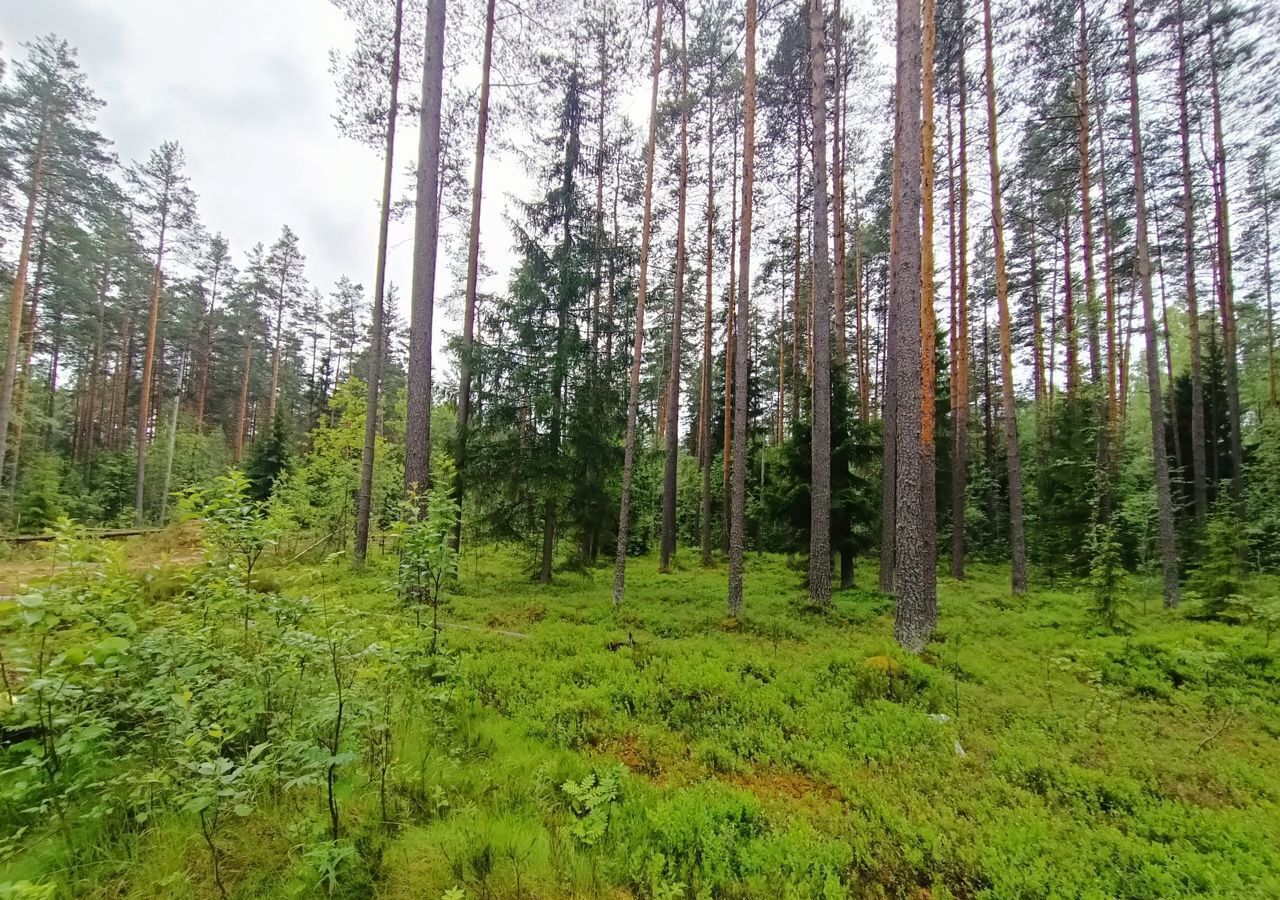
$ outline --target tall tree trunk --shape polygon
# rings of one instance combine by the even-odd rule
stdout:
[[[213,344],[213,319],[216,309],[216,301],[222,262],[220,258],[215,265],[212,282],[210,299],[207,309],[203,312],[200,337],[200,346],[201,358],[196,387],[194,417],[197,428],[202,427],[204,419],[208,392],[208,379],[211,363]]]
[[[813,354],[811,416],[811,502],[808,586],[810,602],[820,607],[830,607],[832,599],[831,512],[831,362],[830,354],[832,273],[828,250],[828,176],[826,154],[826,63],[823,0],[809,0],[809,51],[812,125],[814,290],[812,301],[813,319],[812,350]]]
[[[625,436],[624,460],[619,510],[619,526],[616,551],[613,595],[614,605],[620,605],[624,599],[626,565],[629,545],[630,505],[635,453],[640,373],[643,351],[645,302],[647,298],[650,243],[652,220],[652,206],[658,115],[657,109],[662,58],[662,38],[666,0],[658,0],[654,37],[645,180],[635,324]]]
[[[791,328],[791,419],[796,422],[800,416],[799,401],[803,370],[801,363],[801,318],[808,315],[803,310],[801,298],[802,278],[802,224],[803,202],[802,177],[803,171],[803,129],[801,117],[803,108],[801,103],[796,104],[796,140],[794,150],[795,182],[794,195],[793,268],[793,284]],[[784,379],[780,371],[779,383]]]
[[[701,469],[701,507],[700,516],[701,558],[703,567],[711,564],[711,481],[710,414],[713,282],[715,207],[715,150],[714,107],[717,86],[713,68],[712,83],[708,92],[707,143],[707,209],[705,290],[702,368],[700,386],[699,421],[699,461]]]
[[[455,551],[461,547],[462,509],[465,496],[465,471],[471,412],[472,378],[479,256],[480,221],[488,122],[496,0],[487,0],[484,43],[475,150],[463,323],[462,346],[459,362],[459,389],[457,405],[456,478],[455,499],[459,506],[453,537]],[[602,196],[603,146],[599,156],[597,230],[602,230],[603,211]],[[596,310],[599,304],[599,273],[597,269]],[[597,330],[593,312],[593,348]],[[601,132],[603,136],[603,107],[601,113]]]
[[[1118,325],[1115,304],[1115,291],[1111,243],[1111,227],[1102,107],[1102,103],[1096,103],[1094,109],[1098,138],[1097,143],[1099,159],[1098,175],[1101,201],[1103,274],[1105,302],[1107,377],[1106,393],[1108,414],[1107,425],[1108,440],[1111,448],[1108,453],[1109,479],[1114,478],[1120,430],[1119,426],[1123,397],[1118,391],[1118,383],[1122,377],[1119,367]]]
[[[1164,605],[1169,608],[1177,607],[1179,596],[1178,563],[1168,457],[1165,442],[1164,414],[1155,322],[1146,214],[1145,180],[1139,111],[1138,72],[1136,41],[1136,0],[1126,0],[1126,17],[1131,143],[1134,177],[1136,264],[1143,309],[1149,402],[1163,573]]]
[[[148,431],[150,416],[150,402],[160,306],[161,291],[163,276],[162,268],[166,234],[168,197],[166,188],[166,195],[162,202],[165,211],[162,215],[153,274],[147,336],[140,387],[140,394],[136,436],[137,444],[137,459],[135,473],[135,492],[134,513],[135,525],[142,525],[144,517],[146,451],[148,443]]]
[[[160,526],[166,524],[168,500],[173,468],[176,445],[176,437],[184,376],[186,371],[187,363],[187,352],[184,350],[180,357],[176,388],[174,394],[167,438],[166,454],[158,520]]]
[[[744,578],[746,466],[747,460],[749,296],[750,286],[750,252],[752,240],[756,98],[756,56],[757,0],[746,0],[745,29],[744,123],[741,228],[738,267],[736,349],[732,476],[732,518],[728,588],[728,614],[735,619],[742,613]]]
[[[969,443],[968,436],[969,394],[968,227],[967,102],[965,61],[966,45],[963,35],[958,53],[957,96],[959,123],[957,267],[958,275],[954,337],[956,351],[955,378],[951,386],[952,400],[952,513],[951,576],[961,580],[965,573],[965,549],[967,477]]]
[[[921,249],[922,161],[921,111],[923,59],[920,0],[899,0],[897,7],[897,74],[894,166],[898,213],[890,253],[891,329],[896,330],[896,345],[901,352],[890,354],[896,417],[894,570],[893,581],[895,600],[894,636],[901,647],[917,654],[923,650],[936,623],[937,611],[929,581],[922,499],[922,385],[921,354],[916,350],[921,340]]]
[[[834,54],[833,130],[832,139],[833,202],[832,218],[833,225],[835,323],[835,362],[842,370],[843,377],[848,377],[844,370],[847,363],[846,256],[844,217],[845,203],[844,184],[845,101],[847,76],[843,64],[843,20],[840,0],[835,0],[833,21],[834,29]]]
[[[30,292],[30,302],[26,310],[25,322],[19,354],[20,358],[12,417],[12,448],[9,466],[11,473],[11,500],[16,496],[18,475],[26,418],[26,405],[39,316],[41,295],[48,255],[49,224],[53,203],[46,202],[39,229],[40,238],[35,271]],[[54,379],[55,365],[51,371],[51,384]]]
[[[934,300],[935,261],[933,244],[935,221],[934,205],[935,179],[934,61],[936,37],[935,0],[923,0],[922,69],[922,213],[920,323],[921,375],[920,475],[922,548],[926,576],[923,583],[926,608],[936,609],[937,528],[936,513],[936,337],[937,327]]]
[[[386,266],[396,130],[397,125],[403,17],[403,0],[396,0],[395,5],[390,74],[388,115],[384,143],[384,163],[373,303],[370,324],[370,354],[366,392],[365,417],[361,465],[361,476],[357,494],[354,551],[355,564],[360,567],[366,559],[370,526],[382,359]],[[462,407],[467,392],[460,389],[459,416],[463,420]],[[487,98],[487,67],[481,96]],[[488,113],[482,103],[482,117]],[[460,427],[460,435],[465,428],[465,420]],[[490,23],[492,12],[492,0],[490,0]],[[469,352],[464,349],[464,361]],[[473,213],[477,203],[473,200]],[[477,168],[481,165],[478,157]]]
[[[1234,297],[1227,183],[1226,150],[1223,130],[1217,49],[1211,2],[1208,26],[1214,151],[1216,224],[1218,249],[1218,298],[1222,327],[1223,352],[1228,408],[1232,465],[1231,492],[1239,516],[1243,521],[1245,508],[1243,450]]]
[[[237,416],[233,457],[233,461],[238,463],[243,457],[246,439],[250,377],[252,358],[252,326],[246,327],[242,361],[242,374]]]
[[[1079,70],[1077,79],[1078,149],[1079,154],[1083,266],[1084,270],[1086,313],[1088,320],[1091,366],[1097,412],[1096,461],[1096,477],[1099,487],[1099,514],[1102,520],[1109,520],[1111,503],[1110,464],[1110,437],[1107,425],[1111,416],[1108,391],[1098,389],[1098,382],[1103,376],[1098,322],[1099,318],[1094,255],[1091,180],[1090,136],[1092,125],[1089,110],[1089,55],[1086,4],[1084,0],[1079,0]]]
[[[442,101],[444,40],[446,24],[446,0],[429,0],[427,10],[418,155],[413,269],[412,274],[405,465],[405,493],[427,491],[430,477],[430,427],[432,396],[432,326],[440,220],[441,105]]]
[[[902,314],[896,289],[898,248],[901,229],[899,223],[902,205],[900,174],[903,137],[895,117],[902,115],[902,102],[898,95],[902,84],[902,66],[904,17],[903,0],[899,0],[897,13],[898,77],[894,90],[895,123],[894,142],[894,158],[891,181],[890,235],[890,261],[886,287],[886,304],[882,345],[883,362],[880,367],[882,418],[881,538],[879,568],[879,588],[882,593],[895,594],[897,517],[898,511],[897,487],[898,427],[897,379],[891,367],[897,364],[900,327],[897,321]],[[919,6],[917,2],[909,4],[919,19]],[[918,316],[914,305],[910,315]]]
[[[1013,377],[1012,344],[1012,326],[1009,304],[998,151],[991,0],[983,0],[983,21],[986,57],[987,109],[989,144],[989,157],[997,296],[1000,336],[1003,414],[1005,420],[1012,560],[1012,590],[1015,596],[1025,594],[1027,587],[1027,569],[1020,459]]]
[[[29,191],[17,266],[15,270],[10,299],[8,340],[2,379],[0,383],[0,477],[5,470],[9,428],[12,413],[28,266],[35,227],[35,215],[43,178],[47,135],[49,125],[47,112],[42,114],[39,135],[34,153],[30,177]]]
[[[681,151],[679,170],[675,278],[673,297],[673,314],[669,382],[667,397],[667,430],[665,436],[665,450],[660,557],[660,571],[669,573],[676,546],[677,478],[679,455],[679,423],[681,388],[681,372],[683,335],[682,331],[686,258],[685,242],[687,213],[688,154],[688,59],[686,35],[687,16],[683,2],[680,7],[681,35],[681,98],[680,129]]]
[[[732,528],[731,499],[731,475],[733,416],[734,357],[736,342],[734,324],[737,281],[736,277],[738,230],[737,202],[738,198],[738,116],[735,108],[732,126],[731,151],[731,213],[730,217],[729,278],[725,318],[726,332],[725,346],[722,475],[722,551],[727,557],[730,550],[730,536]]]

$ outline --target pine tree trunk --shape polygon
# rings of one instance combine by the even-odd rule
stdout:
[[[661,538],[660,555],[660,572],[669,572],[676,548],[677,478],[679,455],[679,425],[683,336],[682,330],[685,284],[688,163],[688,63],[685,4],[681,4],[681,102],[680,129],[681,151],[679,170],[675,271],[673,297],[673,316],[667,404]]]
[[[840,0],[834,0],[834,79],[832,153],[833,201],[832,219],[833,225],[835,328],[835,364],[842,369],[843,378],[849,377],[844,370],[847,362],[846,255],[844,218],[845,202],[844,143],[846,122],[845,105],[847,75],[842,64],[843,42],[843,20]]]
[[[750,258],[752,234],[755,141],[757,0],[746,0],[743,163],[741,225],[738,266],[735,385],[733,435],[732,490],[732,514],[728,587],[728,615],[736,620],[743,608],[748,405],[748,346],[749,324]]]
[[[734,356],[736,343],[734,325],[737,280],[736,275],[738,232],[737,202],[738,198],[738,121],[736,111],[733,120],[731,155],[731,203],[729,261],[730,268],[725,319],[726,332],[725,349],[722,472],[722,551],[727,557],[730,550],[731,518],[731,475],[733,416]]]
[[[935,177],[934,61],[936,37],[935,0],[923,0],[922,65],[922,214],[920,328],[921,366],[921,424],[920,443],[921,465],[921,523],[925,577],[922,588],[926,608],[936,609],[937,529],[936,502],[936,313],[934,303],[935,259],[933,245],[935,221],[934,203]]]
[[[658,0],[654,38],[645,180],[635,326],[625,433],[624,460],[619,508],[619,524],[616,551],[613,596],[615,606],[622,603],[625,590],[625,576],[629,542],[631,488],[635,456],[640,374],[643,352],[645,302],[647,298],[652,206],[658,115],[657,109],[662,58],[662,38],[666,0]]]
[[[950,573],[956,579],[964,579],[965,545],[965,514],[967,473],[969,392],[968,387],[967,230],[967,172],[965,143],[967,136],[964,125],[963,92],[962,86],[957,94],[961,120],[959,157],[958,190],[953,180],[951,187],[951,208],[953,289],[951,333],[952,378],[950,383],[952,440],[951,457],[951,507],[952,523]],[[963,58],[965,50],[963,43],[959,51],[959,84],[963,86]]]
[[[826,104],[825,91],[826,61],[824,27],[825,18],[822,0],[809,0],[809,51],[812,125],[814,290],[812,299],[813,319],[812,349],[811,454],[809,578],[809,600],[816,606],[829,607],[832,601],[831,508],[831,362],[830,354],[832,273],[828,250],[828,176],[826,154]]]
[[[0,383],[0,478],[5,470],[9,428],[12,415],[14,394],[28,266],[35,227],[35,216],[44,173],[45,147],[49,123],[47,112],[42,114],[40,131],[33,157],[28,198],[18,259],[10,297],[8,340],[2,379]]]
[[[891,327],[899,353],[889,355],[895,400],[895,515],[893,584],[895,600],[894,637],[901,647],[915,653],[922,652],[936,623],[937,613],[927,563],[925,524],[922,506],[922,385],[921,354],[916,350],[921,340],[921,235],[918,225],[921,217],[923,148],[921,111],[923,59],[920,0],[899,0],[897,7],[897,75],[894,166],[898,212],[890,254]]]
[[[384,165],[373,303],[370,324],[370,355],[366,388],[365,418],[360,481],[357,493],[354,550],[354,557],[357,567],[363,565],[367,555],[370,526],[382,360],[386,265],[396,129],[397,125],[403,15],[403,0],[396,0],[395,6],[389,86],[388,116],[384,144]],[[460,389],[459,410],[460,420],[464,419],[462,408],[466,391]],[[465,428],[464,420],[460,425],[460,436]]]
[[[252,327],[246,327],[242,361],[242,376],[238,407],[233,459],[238,464],[243,457],[245,445],[248,410],[248,403],[252,357]]]
[[[456,477],[455,499],[459,506],[453,537],[455,551],[461,547],[462,511],[465,494],[465,471],[471,414],[472,375],[478,278],[480,221],[488,122],[496,0],[487,0],[473,178],[461,355],[459,362],[459,389],[457,406]],[[597,228],[602,230],[602,168],[599,177]],[[596,311],[599,304],[599,274],[597,270]],[[593,346],[596,339],[595,314],[593,313]],[[601,127],[603,135],[603,108],[601,114]],[[603,147],[600,158],[603,163]]]
[[[440,219],[441,106],[442,102],[444,41],[446,24],[446,0],[429,0],[427,8],[425,46],[421,99],[411,300],[405,464],[405,489],[407,494],[425,492],[430,485],[430,426],[432,399],[432,326]]]
[[[902,204],[900,177],[901,163],[897,155],[903,152],[900,142],[903,138],[895,121],[895,155],[892,170],[890,222],[890,256],[882,346],[884,362],[880,367],[882,418],[881,538],[879,568],[879,588],[882,593],[896,594],[895,581],[897,566],[895,561],[898,503],[897,495],[898,415],[896,365],[898,357],[900,327],[897,321],[902,313],[896,288],[897,271],[893,261],[898,259],[898,245],[901,229],[899,223]],[[904,0],[898,0],[898,54],[903,54]],[[900,58],[898,64],[899,79],[894,89],[895,117],[902,114],[899,93],[903,64]],[[918,18],[919,4],[910,4]],[[911,315],[918,315],[913,305]]]
[[[208,390],[208,378],[211,365],[213,342],[213,318],[216,308],[218,282],[221,270],[221,259],[214,268],[210,302],[202,317],[200,340],[201,362],[196,388],[194,417],[197,428],[203,427]]]
[[[1101,204],[1103,272],[1105,303],[1107,375],[1106,395],[1108,415],[1107,430],[1110,447],[1114,450],[1119,446],[1120,423],[1123,395],[1117,391],[1121,377],[1117,320],[1111,244],[1111,223],[1107,184],[1107,171],[1102,112],[1102,106],[1099,102],[1094,108],[1098,137],[1097,143],[1099,159],[1099,183]],[[1118,453],[1109,451],[1108,458],[1109,469],[1108,478],[1114,479]]]
[[[1102,521],[1109,520],[1111,503],[1110,464],[1110,437],[1107,425],[1110,420],[1109,398],[1106,391],[1097,389],[1099,380],[1103,377],[1094,254],[1091,179],[1090,133],[1092,125],[1089,110],[1089,57],[1087,19],[1085,0],[1079,0],[1079,70],[1077,82],[1078,100],[1078,152],[1079,156],[1083,262],[1085,285],[1086,314],[1088,318],[1091,364],[1097,414],[1096,459],[1096,477],[1099,487],[1099,515]]]
[[[1012,342],[1012,324],[1009,305],[998,153],[991,0],[984,0],[983,7],[986,65],[988,135],[997,300],[998,306],[1001,352],[1003,416],[1005,420],[1012,560],[1012,591],[1015,596],[1024,594],[1027,589],[1027,569],[1020,459],[1013,377]]]
[[[1245,511],[1243,447],[1236,333],[1236,323],[1227,184],[1226,152],[1223,129],[1217,52],[1211,2],[1208,28],[1214,149],[1215,201],[1218,253],[1218,298],[1222,327],[1223,352],[1228,408],[1232,465],[1231,492],[1240,519],[1244,521]]]
[[[1134,177],[1136,264],[1143,309],[1147,376],[1162,562],[1164,602],[1167,608],[1176,608],[1179,598],[1178,561],[1168,458],[1165,442],[1164,414],[1155,322],[1147,227],[1144,164],[1142,152],[1139,107],[1135,0],[1126,0],[1126,14],[1131,143]]]
[[[713,281],[715,208],[715,149],[714,106],[717,87],[714,77],[708,93],[707,142],[707,215],[705,293],[703,333],[703,349],[699,412],[699,461],[701,469],[701,510],[700,514],[702,566],[710,566],[712,553],[711,544],[711,481],[710,414]]]
[[[152,374],[155,356],[163,274],[162,267],[165,244],[168,196],[167,191],[162,203],[161,222],[153,274],[147,336],[140,387],[140,394],[136,436],[137,444],[137,459],[135,473],[135,494],[134,513],[135,525],[140,526],[144,519],[145,471],[152,383]]]

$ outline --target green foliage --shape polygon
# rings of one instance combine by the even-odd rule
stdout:
[[[1099,521],[1093,527],[1090,542],[1092,561],[1089,582],[1091,590],[1091,602],[1088,608],[1089,617],[1093,624],[1108,631],[1117,632],[1132,630],[1132,624],[1126,619],[1129,603],[1125,591],[1125,572],[1122,564],[1121,549],[1113,526]]]
[[[184,518],[196,518],[201,521],[213,546],[224,562],[240,566],[246,581],[252,578],[255,565],[266,549],[275,544],[276,529],[266,517],[263,502],[250,497],[250,485],[245,475],[237,469],[216,477],[208,486],[190,488],[181,495],[180,509]]]
[[[271,497],[276,483],[287,471],[290,459],[288,430],[283,406],[277,408],[275,417],[268,432],[251,445],[245,458],[244,471],[247,482],[249,496],[258,503],[266,503]]]
[[[328,413],[311,433],[309,447],[277,481],[271,501],[272,517],[289,529],[313,533],[333,549],[345,549],[355,533],[355,499],[359,484],[365,425],[365,386],[363,381],[352,378],[341,384],[334,393]],[[374,476],[371,527],[374,534],[386,533],[399,515],[403,489],[402,449],[392,446],[380,432],[375,438]]]
[[[1203,614],[1212,617],[1221,617],[1229,611],[1232,598],[1243,592],[1244,574],[1245,533],[1226,499],[1218,503],[1206,527],[1201,544],[1198,562],[1187,581],[1188,591],[1201,598]]]
[[[422,607],[430,607],[433,614],[433,635],[438,632],[442,587],[446,580],[456,576],[458,569],[458,556],[453,544],[453,531],[458,513],[458,505],[454,495],[454,468],[451,458],[439,452],[433,461],[434,484],[425,499],[412,495],[404,501],[402,518],[395,527],[399,559],[397,574],[398,589],[403,602],[414,610],[415,622],[420,623]]]

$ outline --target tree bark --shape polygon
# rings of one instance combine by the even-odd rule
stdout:
[[[650,242],[652,222],[652,206],[658,114],[657,109],[662,58],[662,38],[666,0],[658,0],[654,38],[646,164],[635,325],[625,436],[624,460],[619,510],[619,525],[616,551],[613,595],[614,605],[620,605],[624,599],[626,566],[628,551],[631,489],[635,455],[640,373],[643,351],[645,305],[647,297]]]
[[[735,110],[733,121],[731,144],[731,213],[730,217],[729,278],[725,319],[726,331],[725,350],[722,473],[722,502],[723,512],[722,535],[722,551],[727,557],[730,549],[731,517],[731,475],[733,416],[733,400],[735,337],[734,322],[737,280],[736,276],[738,232],[737,202],[738,198],[738,118]]]
[[[890,254],[891,329],[896,331],[896,346],[901,352],[890,354],[896,417],[894,552],[893,586],[895,599],[894,636],[901,647],[917,654],[923,650],[936,624],[937,612],[929,582],[922,501],[922,385],[921,354],[915,350],[921,342],[921,230],[923,141],[921,115],[923,56],[920,0],[899,0],[897,7],[897,75],[894,165],[898,211]]]
[[[744,578],[746,454],[748,407],[748,362],[750,259],[752,228],[755,141],[757,0],[746,0],[745,23],[746,30],[745,45],[744,116],[741,230],[738,265],[737,318],[732,479],[732,518],[728,588],[728,615],[735,619],[742,613]]]
[[[826,64],[823,0],[809,0],[809,51],[812,123],[814,292],[813,297],[811,436],[811,485],[809,568],[809,601],[820,607],[830,607],[832,600],[831,517],[831,362],[830,354],[832,273],[828,249],[828,177],[826,153]]]
[[[1027,568],[1019,446],[1013,376],[1012,345],[1012,326],[1009,304],[998,150],[991,0],[983,0],[983,21],[986,57],[987,109],[989,141],[989,156],[997,298],[1001,347],[1002,391],[1006,436],[1012,566],[1012,591],[1015,596],[1024,594],[1027,589]]]
[[[1126,19],[1131,143],[1134,177],[1136,264],[1143,309],[1147,376],[1163,575],[1164,604],[1168,608],[1177,607],[1179,596],[1178,563],[1168,457],[1165,442],[1164,415],[1153,298],[1147,227],[1144,166],[1140,130],[1135,0],[1126,0]]]
[[[680,129],[681,151],[679,170],[675,275],[669,380],[667,395],[667,428],[665,436],[665,449],[660,558],[660,571],[669,573],[676,548],[677,478],[679,455],[679,426],[683,332],[682,327],[685,284],[686,253],[685,246],[687,210],[688,158],[688,59],[686,35],[686,4],[680,4],[681,37],[680,51],[682,60]]]
[[[397,123],[403,16],[403,0],[396,0],[392,41],[392,55],[389,79],[389,100],[387,124],[384,142],[384,164],[373,304],[370,323],[370,354],[366,392],[365,416],[360,483],[357,491],[354,555],[356,566],[362,566],[366,558],[369,539],[381,374],[386,267],[392,183],[394,167],[394,149]],[[460,420],[463,400],[463,391],[459,399]],[[482,105],[482,117],[486,114]]]
[[[152,383],[152,372],[154,364],[163,274],[162,269],[167,224],[168,186],[162,202],[161,222],[153,274],[147,336],[140,387],[139,408],[137,422],[137,459],[135,471],[135,525],[141,526],[144,520],[145,470]]]
[[[713,76],[708,98],[707,133],[707,206],[705,295],[703,331],[703,351],[700,390],[699,419],[699,461],[701,469],[701,509],[700,513],[702,566],[711,566],[711,482],[710,413],[713,282],[715,207],[715,147],[714,110],[716,90],[715,68],[713,63]]]
[[[935,183],[934,145],[935,140],[934,91],[934,61],[936,37],[935,0],[923,0],[922,63],[922,195],[920,331],[921,363],[921,412],[920,439],[921,469],[921,523],[925,576],[922,587],[926,607],[936,609],[937,528],[936,511],[936,367],[935,363],[937,326],[934,298],[935,261],[933,244],[935,221],[934,205]]]
[[[463,323],[462,346],[459,362],[459,391],[457,404],[456,481],[455,497],[458,507],[453,539],[455,551],[461,547],[462,514],[465,491],[465,471],[471,414],[472,378],[479,256],[480,221],[488,122],[496,0],[487,0],[484,43],[475,150]],[[602,229],[603,208],[598,190],[597,231]],[[593,317],[593,343],[596,339],[595,321]],[[596,304],[598,310],[599,288],[597,283]],[[603,108],[601,114],[601,134],[603,134]],[[601,167],[603,162],[603,147],[600,151]]]
[[[441,105],[442,101],[444,40],[446,24],[446,0],[429,0],[427,8],[421,108],[420,112],[413,267],[412,271],[405,470],[405,493],[424,493],[430,485],[430,426],[432,399],[432,327],[440,219]]]
[[[47,112],[42,114],[41,125],[31,168],[29,191],[17,266],[15,270],[10,299],[8,340],[2,379],[0,383],[0,477],[5,470],[9,428],[12,412],[27,274],[35,226],[35,215],[44,173],[45,149],[49,124]]]
[[[1232,463],[1231,492],[1239,517],[1243,522],[1245,513],[1244,470],[1235,311],[1227,184],[1226,151],[1223,131],[1217,48],[1212,11],[1214,5],[1210,2],[1208,29],[1214,150],[1215,202],[1218,254],[1218,300],[1221,319]]]

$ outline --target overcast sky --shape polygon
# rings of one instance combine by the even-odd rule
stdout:
[[[91,86],[106,103],[98,122],[123,163],[143,158],[164,139],[182,144],[206,229],[226,234],[238,262],[255,241],[270,245],[286,222],[299,234],[310,282],[326,293],[343,273],[371,289],[374,271],[382,155],[339,136],[332,122],[336,94],[328,68],[328,51],[346,46],[351,27],[327,0],[0,0],[0,38],[6,58],[21,56],[20,43],[53,31],[74,45]],[[520,179],[491,162],[487,180],[485,224],[486,262],[501,270],[509,253],[510,239],[501,217],[505,194],[519,189]],[[400,286],[401,310],[405,322],[413,246],[411,220],[392,224],[389,279]],[[397,193],[405,190],[403,172],[416,150],[416,119],[400,131],[397,158]],[[447,260],[440,260],[441,291],[449,289]],[[449,315],[442,315],[436,330],[453,327]]]

